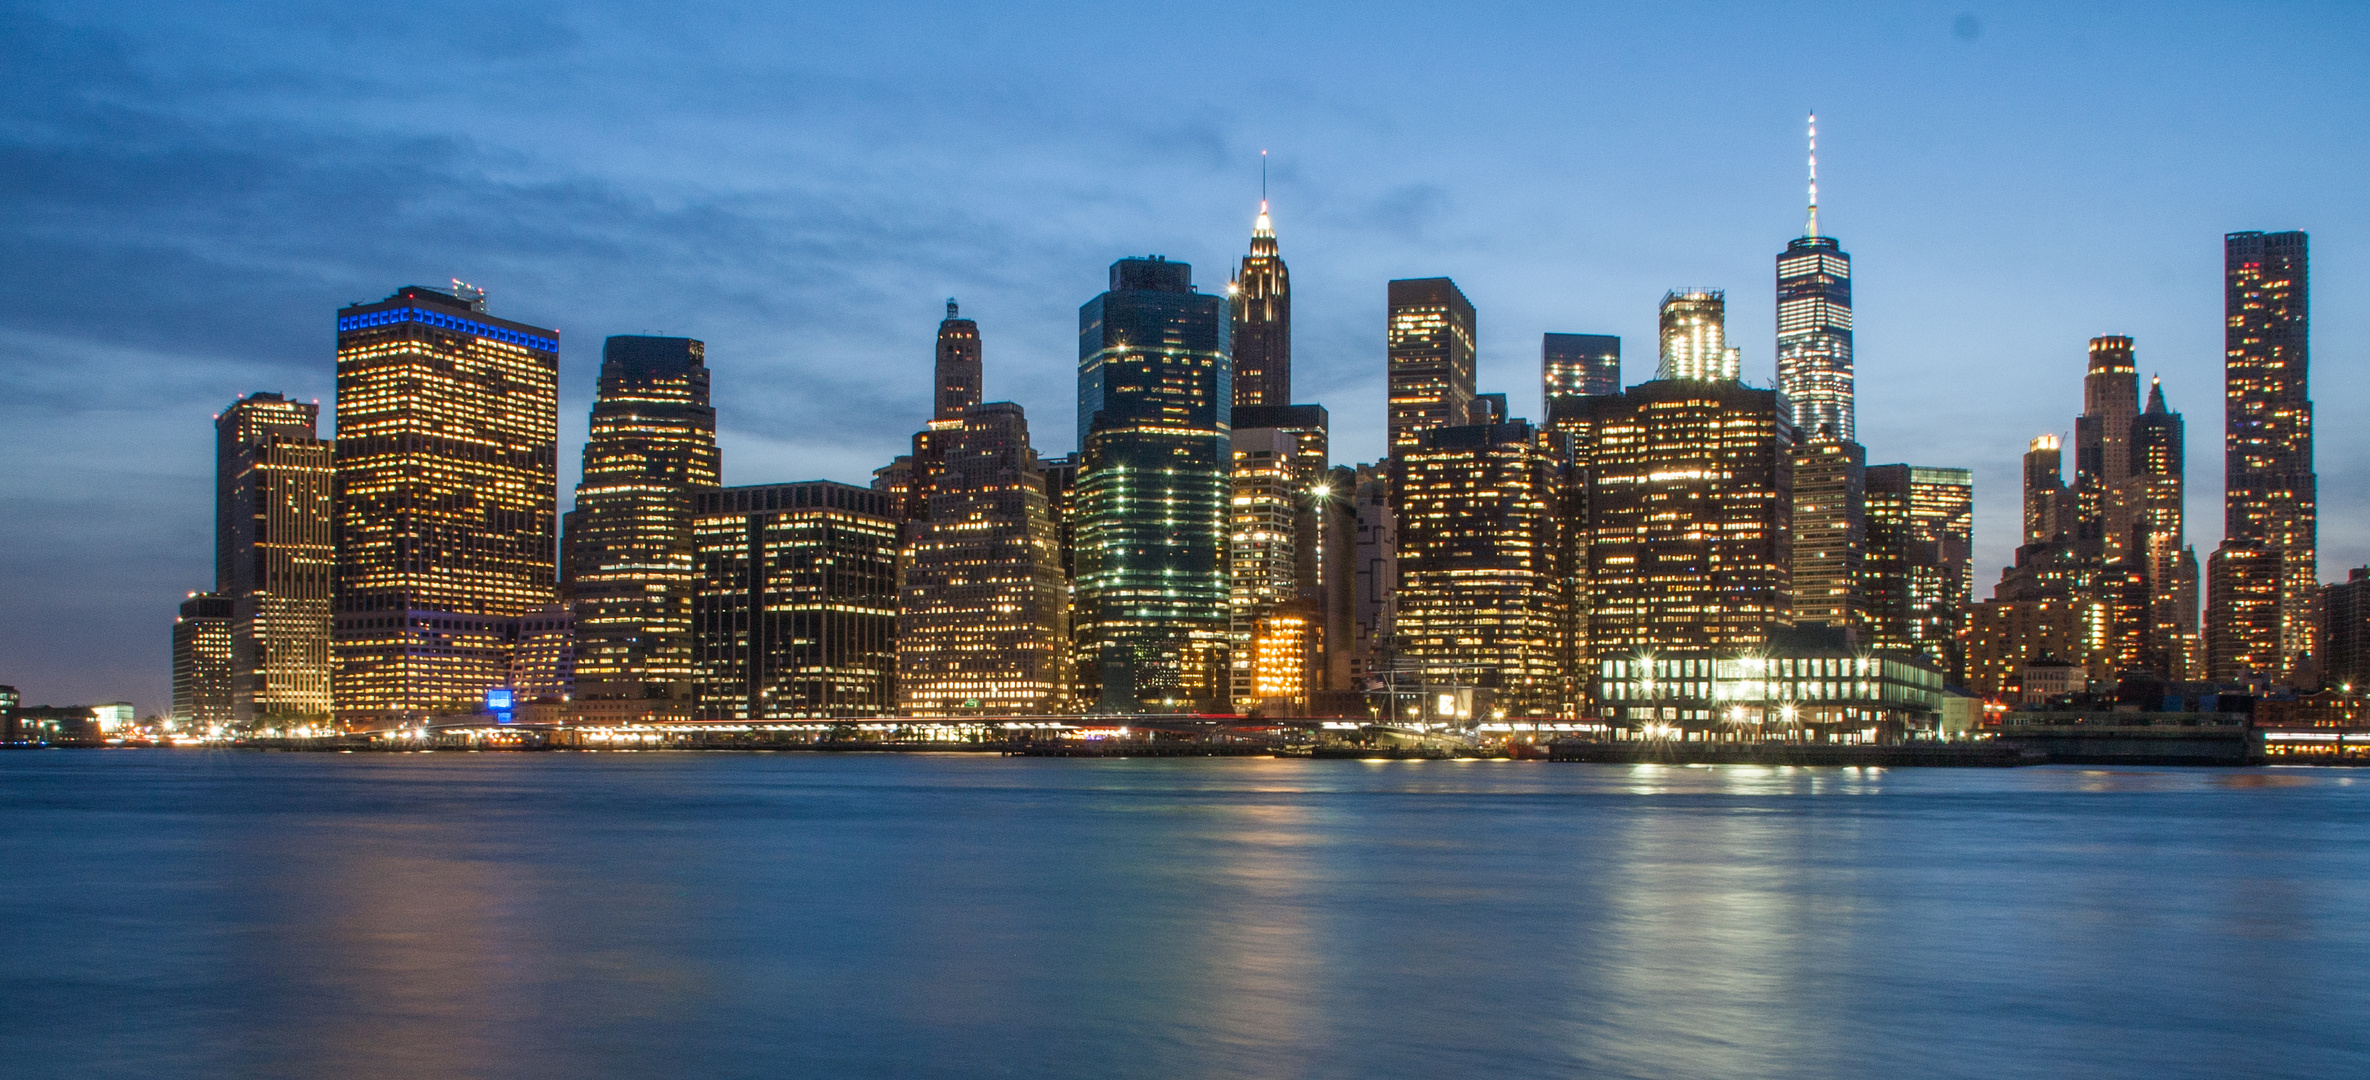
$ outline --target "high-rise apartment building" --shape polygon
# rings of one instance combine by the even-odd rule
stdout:
[[[1681,289],[1668,292],[1661,303],[1657,380],[1734,381],[1740,377],[1741,363],[1739,350],[1726,344],[1724,291],[1712,289]]]
[[[2280,233],[2238,232],[2225,237],[2226,539],[2259,542],[2280,555],[2279,651],[2270,668],[2274,677],[2285,677],[2313,647],[2313,603],[2317,598],[2317,482],[2313,453],[2312,406],[2309,395],[2309,294],[2307,234],[2294,231]],[[2232,661],[2253,651],[2234,645],[2249,632],[2235,625],[2222,634]],[[2232,557],[2260,562],[2259,554]]]
[[[1550,415],[1555,413],[1559,402],[1575,398],[1616,394],[1621,391],[1620,337],[1611,335],[1547,333],[1542,338],[1541,365],[1545,405]]]
[[[1387,430],[1389,450],[1394,454],[1415,445],[1423,429],[1466,424],[1476,389],[1476,314],[1473,306],[1449,277],[1394,280],[1388,283],[1387,349],[1388,397]]]
[[[2370,690],[2370,566],[2351,569],[2346,581],[2326,586],[2320,608],[2323,624],[2321,641],[2325,684],[2348,694]]]
[[[1864,590],[1868,605],[1866,644],[1876,648],[1913,651],[1923,654],[1955,679],[1963,669],[1957,634],[1972,601],[1972,475],[1970,470],[1890,464],[1867,467],[1864,474],[1867,531]]]
[[[516,617],[554,602],[557,528],[557,331],[492,317],[481,291],[458,285],[451,291],[409,285],[383,301],[349,306],[338,313],[335,491],[337,571],[334,634],[336,712],[341,723],[376,728],[439,713],[474,711],[485,692],[507,680]]]
[[[910,716],[1029,715],[1055,711],[1065,706],[1069,683],[1068,598],[1055,524],[1022,407],[999,401],[970,407],[954,428],[942,431],[943,459],[927,496],[926,516],[909,526],[897,608],[897,694],[900,712]]]
[[[2084,413],[2076,419],[2076,479],[2073,491],[2077,518],[2076,537],[2078,549],[2085,556],[2115,563],[2128,557],[2135,499],[2131,487],[2133,468],[2130,438],[2139,415],[2138,384],[2131,337],[2101,336],[2090,340],[2088,369],[2084,384]]]
[[[203,731],[221,730],[234,721],[232,690],[233,654],[233,601],[217,593],[191,593],[182,603],[172,631],[172,705],[170,713],[177,729]]]
[[[1233,357],[1232,406],[1281,406],[1291,404],[1291,335],[1290,288],[1287,268],[1280,254],[1267,203],[1263,197],[1255,222],[1249,252],[1241,261],[1235,280],[1228,287]]]
[[[331,444],[317,437],[318,404],[289,401],[278,393],[255,393],[233,404],[217,417],[217,592],[230,606],[231,655],[229,681],[231,719],[239,724],[327,722],[333,711],[331,676],[331,608],[336,568],[332,505],[333,469]]]
[[[1394,631],[1396,668],[1425,686],[1478,686],[1492,689],[1497,707],[1516,715],[1559,716],[1571,698],[1564,661],[1560,552],[1562,465],[1529,423],[1513,422],[1425,429],[1414,446],[1392,456],[1400,496]]]
[[[898,522],[894,500],[878,491],[826,481],[706,489],[695,494],[693,527],[697,557],[693,636],[699,719],[758,720],[884,716],[895,713]]]
[[[1817,438],[1807,437],[1793,448],[1792,622],[1815,623],[1857,631],[1867,627],[1865,566],[1868,554],[1865,450],[1855,442],[1836,438],[1824,429]]]
[[[720,484],[721,466],[702,342],[684,337],[613,336],[607,339],[573,511],[567,517],[564,587],[573,608],[576,719],[596,723],[687,720],[696,707],[691,635],[694,559],[691,516],[694,492]]]
[[[1156,257],[1121,259],[1110,270],[1110,288],[1080,309],[1079,425],[1082,450],[1076,502],[1074,605],[1080,699],[1089,709],[1118,713],[1206,708],[1225,704],[1230,580],[1225,567],[1230,481],[1231,324],[1223,299],[1194,291],[1189,265]]]

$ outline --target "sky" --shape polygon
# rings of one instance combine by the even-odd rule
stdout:
[[[1295,399],[1329,407],[1337,461],[1373,460],[1382,446],[1385,281],[1451,275],[1479,310],[1480,390],[1507,392],[1516,415],[1539,417],[1541,332],[1618,333],[1629,383],[1651,378],[1658,299],[1675,286],[1723,287],[1748,381],[1774,381],[1774,257],[1803,227],[1805,113],[1820,115],[1821,228],[1854,256],[1859,434],[1871,461],[1974,468],[1979,597],[2017,543],[2019,458],[2032,435],[2071,432],[2090,336],[2125,333],[2189,425],[2189,536],[2203,555],[2221,539],[2221,235],[2245,229],[2310,231],[2323,579],[2370,560],[2370,434],[2360,430],[2370,329],[2369,7],[2347,4],[994,4],[674,4],[0,3],[0,676],[33,703],[169,705],[169,628],[180,597],[212,586],[212,414],[258,389],[334,405],[334,310],[412,284],[477,283],[497,316],[561,329],[562,502],[573,485],[604,336],[649,333],[705,340],[728,484],[870,477],[928,416],[934,330],[951,295],[984,335],[987,397],[1024,404],[1041,454],[1073,449],[1077,315],[1119,257],[1156,253],[1193,263],[1198,285],[1217,292],[1246,248],[1266,149],[1276,226],[1295,290]]]

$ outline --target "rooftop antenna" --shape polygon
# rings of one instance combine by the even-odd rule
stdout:
[[[1267,175],[1268,151],[1264,149],[1261,152],[1261,199],[1263,206],[1268,201],[1267,184]]]
[[[1808,221],[1806,229],[1806,236],[1812,238],[1819,237],[1817,218],[1818,210],[1818,192],[1816,162],[1816,118],[1814,112],[1809,115],[1809,152]]]
[[[958,319],[959,309],[955,298],[949,296],[946,307],[947,313],[946,318],[950,320]]]

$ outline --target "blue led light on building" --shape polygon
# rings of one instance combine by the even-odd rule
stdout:
[[[481,322],[408,307],[341,317],[338,321],[338,331],[346,332],[409,321],[416,321],[481,337],[555,353],[559,347],[556,339],[526,334]]]

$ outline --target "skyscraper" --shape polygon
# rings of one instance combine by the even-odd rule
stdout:
[[[1387,435],[1389,449],[1393,454],[1415,445],[1422,429],[1466,424],[1476,385],[1476,311],[1450,278],[1398,279],[1388,283],[1387,363],[1388,385]]]
[[[695,493],[693,527],[698,559],[693,621],[699,718],[711,720],[755,720],[887,716],[895,711],[898,528],[894,500],[877,491],[826,481],[708,489]]]
[[[353,305],[339,311],[335,473],[337,572],[334,637],[336,713],[343,724],[375,728],[442,712],[473,711],[486,691],[506,681],[515,617],[554,602],[557,517],[557,332],[489,316],[482,291],[457,284],[453,292],[409,285],[381,302]]]
[[[1252,234],[1249,254],[1242,259],[1236,279],[1228,285],[1233,357],[1232,406],[1279,406],[1291,404],[1291,338],[1290,287],[1286,265],[1281,259],[1266,200],[1263,196]]]
[[[1855,440],[1855,399],[1850,258],[1836,239],[1819,234],[1815,115],[1810,121],[1809,196],[1807,228],[1777,259],[1777,386],[1792,404],[1794,426],[1808,439],[1826,431],[1845,443]]]
[[[943,440],[944,460],[927,494],[928,514],[912,526],[900,577],[897,616],[897,693],[900,711],[911,716],[1026,715],[1055,711],[1065,704],[1069,681],[1068,602],[1044,475],[1032,450],[1024,411],[1017,404],[998,402],[972,406]]]
[[[1972,602],[1972,476],[1970,470],[1890,464],[1868,467],[1864,473],[1867,531],[1864,592],[1868,602],[1868,644],[1880,649],[1902,649],[1922,653],[1955,678],[1963,666],[1956,635]]]
[[[1852,630],[1864,629],[1867,621],[1864,569],[1868,552],[1864,449],[1855,442],[1835,438],[1822,429],[1818,438],[1808,438],[1793,448],[1792,622],[1814,622]]]
[[[1546,408],[1552,416],[1559,402],[1572,398],[1618,394],[1621,389],[1620,337],[1609,335],[1546,333],[1542,338],[1541,365]]]
[[[170,714],[178,729],[202,731],[219,730],[233,722],[232,682],[233,660],[232,601],[216,593],[191,593],[182,603],[172,631],[172,706]]]
[[[1234,709],[1247,710],[1256,704],[1256,657],[1252,648],[1252,634],[1258,621],[1280,608],[1293,607],[1301,597],[1298,522],[1308,501],[1305,494],[1309,485],[1296,465],[1299,442],[1283,430],[1267,427],[1232,431],[1232,493],[1229,523],[1230,633],[1232,684],[1230,695]],[[1312,625],[1304,619],[1299,628],[1305,632]],[[1305,689],[1305,674],[1295,681]]]
[[[2113,562],[2125,559],[2131,538],[2133,500],[2129,486],[2133,472],[2130,440],[2139,411],[2136,368],[2131,337],[2101,336],[2090,340],[2088,369],[2084,384],[2085,411],[2076,421],[2076,480],[2073,492],[2077,516],[2077,549],[2086,557]]]
[[[1111,267],[1109,289],[1080,308],[1079,426],[1082,446],[1077,505],[1075,604],[1079,697],[1090,708],[1108,712],[1173,711],[1224,704],[1230,583],[1226,568],[1227,511],[1231,499],[1229,428],[1231,389],[1230,323],[1223,299],[1194,292],[1189,265],[1155,257],[1122,259]]]
[[[2307,234],[2296,231],[2279,233],[2238,232],[2225,237],[2226,475],[2225,538],[2259,542],[2280,555],[2278,655],[2272,670],[2275,677],[2285,677],[2313,647],[2313,604],[2317,597],[2317,482],[2313,454],[2312,406],[2309,395],[2309,295]]]
[[[2023,543],[2027,545],[2050,542],[2069,532],[2070,520],[2069,494],[2064,487],[2061,442],[2057,434],[2034,436],[2023,459],[2024,530]]]
[[[2325,586],[2321,608],[2323,621],[2322,640],[2326,684],[2343,692],[2362,692],[2370,689],[2370,566],[2349,570],[2346,581]]]
[[[1492,689],[1498,706],[1516,715],[1558,716],[1570,698],[1565,681],[1560,551],[1561,467],[1531,424],[1514,422],[1425,428],[1415,446],[1392,456],[1401,498],[1398,534],[1398,582],[1394,628],[1397,665],[1426,686],[1475,685]]]
[[[694,491],[720,484],[721,466],[702,342],[688,338],[613,336],[605,341],[602,367],[572,513],[567,518],[565,586],[573,608],[576,701],[570,715],[592,723],[690,719],[696,706],[691,637],[694,554],[691,520]]]
[[[1740,377],[1741,365],[1739,350],[1726,344],[1724,292],[1713,289],[1680,289],[1666,293],[1660,308],[1660,356],[1656,380],[1733,381]]]
[[[2160,380],[2152,380],[2145,410],[2133,421],[2130,452],[2132,469],[2128,500],[2133,532],[2126,548],[2146,575],[2149,612],[2143,661],[2145,667],[2175,680],[2195,679],[2198,674],[2198,564],[2185,536],[2185,426],[2182,414],[2168,410]]]
[[[968,410],[982,402],[983,368],[981,339],[976,321],[960,317],[958,303],[950,297],[938,332],[934,373],[935,385],[933,420],[956,421],[963,419]]]
[[[231,719],[238,723],[326,722],[332,714],[330,635],[335,555],[332,509],[333,464],[330,444],[317,437],[318,404],[291,402],[278,393],[256,393],[233,404],[217,418],[217,580],[215,590],[229,606],[231,657],[228,677]]]
[[[2281,550],[2261,540],[2229,538],[2211,555],[2208,565],[2208,614],[2205,641],[2208,678],[2225,682],[2268,681],[2278,679],[2283,626],[2281,588],[2286,577]]]

